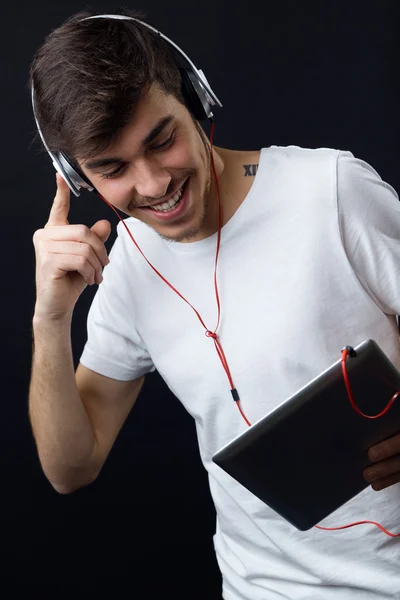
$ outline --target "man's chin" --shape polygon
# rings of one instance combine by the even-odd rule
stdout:
[[[194,198],[191,198],[192,202],[190,202],[188,209],[182,217],[171,224],[165,223],[151,223],[143,221],[147,226],[151,228],[164,240],[168,242],[184,243],[197,241],[198,239],[202,239],[203,229],[206,219],[208,205],[208,201],[204,197],[200,206],[193,203]]]
[[[180,232],[179,234],[171,235],[170,236],[157,230],[155,230],[162,239],[168,242],[173,242],[180,243],[196,241],[196,239],[200,233],[200,227],[196,227],[185,231]]]
[[[170,226],[160,227],[160,228],[153,226],[153,228],[162,239],[168,242],[185,243],[197,241],[202,238],[204,224],[206,219],[207,207],[207,201],[205,201],[200,209],[202,209],[201,213],[196,215],[194,210],[191,214],[191,210],[182,220],[181,223],[177,222]]]

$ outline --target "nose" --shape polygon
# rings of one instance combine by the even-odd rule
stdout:
[[[145,198],[157,199],[165,195],[172,178],[167,171],[155,162],[147,161],[143,160],[135,165],[134,183],[137,194]]]

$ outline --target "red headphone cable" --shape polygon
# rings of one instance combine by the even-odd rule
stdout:
[[[346,361],[353,350],[351,347],[347,347],[342,350],[342,356],[341,360],[342,372],[348,396],[352,407],[356,413],[365,418],[370,419],[376,419],[381,417],[386,414],[393,404],[400,392],[396,392],[390,399],[385,408],[381,412],[376,415],[368,415],[361,411],[357,406],[354,399],[348,375]],[[377,522],[368,520],[361,521],[338,527],[331,528],[316,526],[315,527],[322,530],[331,531],[340,530],[362,524],[372,524],[376,526],[380,529],[387,535],[394,538],[400,536],[400,533],[395,534],[390,532]]]
[[[162,280],[176,293],[193,309],[205,330],[205,335],[213,339],[218,356],[227,375],[232,396],[243,418],[248,426],[251,425],[244,413],[241,407],[239,394],[234,385],[226,357],[221,344],[216,333],[219,326],[220,318],[220,303],[217,280],[217,268],[220,246],[222,222],[222,210],[219,185],[214,162],[213,151],[213,137],[215,125],[213,120],[211,120],[210,145],[211,164],[217,190],[218,204],[218,229],[217,246],[214,273],[214,282],[218,313],[217,324],[214,331],[208,329],[199,313],[177,289],[166,280],[163,276],[148,260],[133,237],[125,222],[121,217],[115,207],[99,194],[100,198],[115,212],[122,223],[133,242],[149,265]]]

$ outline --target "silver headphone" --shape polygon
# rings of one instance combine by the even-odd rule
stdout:
[[[187,106],[197,120],[212,119],[213,115],[211,108],[216,105],[222,108],[222,104],[211,88],[202,70],[197,68],[185,53],[171,40],[153,27],[139,19],[122,15],[105,14],[86,17],[81,21],[98,18],[104,18],[137,22],[150,29],[161,37],[171,46],[175,60],[180,71],[182,82],[182,92]],[[94,187],[84,174],[64,152],[51,152],[47,145],[39,125],[35,111],[34,88],[32,83],[31,97],[33,113],[39,135],[52,161],[54,167],[64,179],[75,196],[79,196],[81,187],[93,192]]]

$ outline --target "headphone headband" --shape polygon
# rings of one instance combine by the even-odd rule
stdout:
[[[101,18],[107,18],[117,20],[129,20],[134,21],[148,28],[157,34],[175,49],[178,53],[178,57],[183,58],[183,63],[181,66],[177,60],[179,66],[185,67],[189,66],[193,72],[197,75],[200,85],[209,97],[210,103],[210,107],[214,105],[222,106],[222,104],[211,88],[202,70],[197,68],[188,56],[184,53],[182,49],[169,38],[158,30],[150,25],[136,18],[122,15],[113,15],[107,14],[105,15],[98,15],[87,17],[82,21],[87,20]],[[213,114],[208,108],[207,113],[207,118],[212,118]]]
[[[80,21],[102,18],[137,22],[156,33],[172,47],[174,57],[181,74],[182,82],[182,89],[187,106],[197,120],[212,119],[213,115],[211,107],[216,105],[222,108],[222,104],[210,86],[202,70],[197,68],[189,58],[172,40],[150,25],[136,18],[122,15],[105,14],[86,17]],[[39,135],[52,161],[54,167],[64,179],[75,196],[79,196],[82,187],[90,191],[96,189],[82,172],[64,152],[51,152],[47,145],[40,127],[35,110],[34,87],[32,82],[31,96],[33,113]]]

